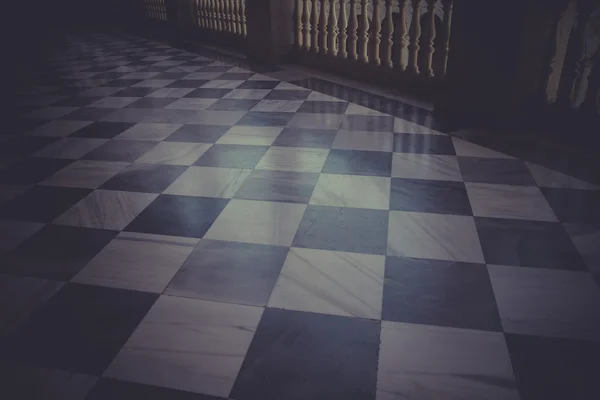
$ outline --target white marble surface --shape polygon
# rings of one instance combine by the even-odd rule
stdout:
[[[81,283],[143,291],[161,293],[190,254],[198,243],[199,239],[175,237],[128,232],[122,232],[112,241],[74,277],[72,281]]]
[[[336,149],[361,150],[374,151],[391,152],[393,148],[393,143],[394,137],[392,133],[388,132],[362,131],[357,131],[339,130],[336,136],[332,147]]]
[[[198,80],[210,80],[214,79],[218,77],[223,74],[220,72],[192,72],[181,79],[191,80],[193,79]]]
[[[36,136],[63,137],[69,136],[76,131],[92,123],[92,121],[81,121],[59,120],[55,120],[57,121],[52,121],[35,128],[28,133],[28,134]]]
[[[273,146],[265,154],[256,167],[256,169],[288,171],[307,172],[321,172],[329,151],[325,149],[311,148],[306,148],[284,147]]]
[[[126,106],[141,98],[139,97],[123,97],[115,96],[113,97],[106,97],[102,99],[96,101],[87,106],[89,107],[98,108],[121,108]]]
[[[338,129],[345,115],[341,114],[308,113],[307,113],[296,113],[288,123],[287,127],[313,129]]]
[[[201,86],[201,88],[225,89],[234,89],[236,88],[244,82],[243,80],[225,80],[213,79]]]
[[[216,143],[221,144],[234,144],[245,145],[268,146],[272,144],[283,129],[283,127],[272,127],[246,126],[241,125],[233,127],[224,134]]]
[[[595,341],[600,343],[600,289],[589,272],[555,270],[521,267],[490,265],[488,268],[502,323],[505,332],[541,336]]]
[[[350,103],[346,111],[346,114],[351,115],[361,115],[384,116],[388,116],[388,114],[383,113],[376,110],[365,107],[359,105],[354,103]]]
[[[306,91],[311,90],[288,82],[282,81],[273,89],[276,90],[289,90]]]
[[[503,334],[499,332],[489,332],[382,321],[381,342],[377,384],[377,400],[509,400],[519,400],[510,358]]]
[[[108,368],[104,376],[130,381],[225,397],[229,395],[262,314],[262,308],[163,296],[157,301]]]
[[[44,185],[68,187],[89,188],[94,189],[100,186],[112,177],[123,170],[129,164],[122,162],[95,161],[93,160],[79,160],[72,163],[43,181]]]
[[[394,118],[394,132],[401,133],[429,134],[436,135],[443,135],[443,133],[421,125],[416,124],[412,122],[399,118]]]
[[[528,220],[556,222],[558,221],[553,211],[542,193],[538,187],[517,186],[507,185],[476,183],[466,183],[467,192],[472,208],[474,216],[496,218]]]
[[[328,314],[375,319],[380,319],[381,315],[385,261],[385,256],[308,249],[292,248],[289,252],[268,304],[269,307]]]
[[[271,91],[270,89],[234,89],[223,97],[225,99],[253,100],[260,100],[267,96]]]
[[[172,79],[147,79],[133,85],[132,87],[143,87],[160,88],[164,87],[176,81]]]
[[[262,100],[250,111],[259,112],[288,112],[293,113],[297,111],[304,102],[305,101],[299,100]]]
[[[34,153],[34,156],[41,157],[68,159],[78,159],[100,146],[108,141],[108,139],[88,138],[69,137],[60,140],[49,145]]]
[[[139,163],[178,165],[189,166],[196,162],[213,144],[201,143],[160,142],[153,148],[134,162]]]
[[[473,218],[469,216],[464,216],[395,211],[391,211],[389,220],[388,233],[388,255],[440,260],[460,261],[478,263],[484,263],[484,258]]]
[[[489,158],[506,159],[514,159],[514,157],[495,151],[461,139],[454,137],[452,139],[455,149],[457,155],[467,157]]]
[[[230,201],[203,238],[208,239],[287,246],[291,245],[306,208],[305,204],[295,204],[279,202],[272,202],[241,200],[235,200]]]
[[[318,92],[313,91],[308,97],[306,100],[309,101],[320,101],[339,102],[345,102],[344,100],[331,96]]]
[[[565,229],[579,252],[583,257],[586,264],[590,271],[595,274],[600,275],[600,226],[592,225],[564,224]]]
[[[440,155],[412,154],[394,153],[392,163],[392,177],[412,179],[439,180],[453,181],[462,182],[462,176],[456,156]]]
[[[167,109],[171,109],[194,110],[205,110],[213,104],[218,101],[218,99],[198,98],[180,98],[171,103],[164,108]]]
[[[116,139],[145,140],[162,141],[175,131],[183,126],[182,124],[147,123],[139,123],[121,133],[114,138]]]
[[[532,163],[526,162],[528,167],[537,184],[541,187],[563,188],[587,190],[600,190],[600,186],[575,178],[563,173]]]
[[[248,169],[219,168],[211,167],[190,167],[166,189],[164,193],[169,194],[208,197],[227,198],[231,198],[239,188],[252,170]]]
[[[316,205],[359,208],[389,210],[391,178],[384,177],[331,174],[320,174],[318,181],[310,201],[310,205]]]
[[[65,225],[86,227],[99,229],[122,230],[145,208],[159,195],[157,194],[142,193],[104,190],[95,190],[90,194],[57,218],[54,223]]]
[[[157,98],[179,98],[183,97],[194,90],[194,88],[161,88],[147,95],[146,97]]]

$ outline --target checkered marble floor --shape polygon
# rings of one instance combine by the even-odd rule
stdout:
[[[447,135],[430,128],[278,78],[286,72],[277,68],[240,66],[132,36],[91,34],[70,36],[15,101],[20,112],[0,134],[0,397],[7,399],[191,399],[281,400],[304,399],[587,400],[600,398],[600,186]]]

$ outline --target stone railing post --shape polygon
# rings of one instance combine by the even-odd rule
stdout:
[[[247,33],[247,54],[249,61],[253,62],[268,63],[276,63],[285,60],[293,50],[296,36],[294,20],[296,4],[295,0],[247,0],[245,5]]]

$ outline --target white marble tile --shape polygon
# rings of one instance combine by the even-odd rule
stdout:
[[[287,246],[291,245],[306,208],[305,204],[295,204],[279,202],[270,202],[243,200],[231,200],[203,238],[210,239]]]
[[[218,99],[200,98],[180,98],[171,103],[164,108],[167,109],[172,109],[195,110],[204,110],[213,104],[218,101]]]
[[[244,82],[243,80],[225,80],[213,79],[201,86],[201,88],[225,89],[234,89],[236,88]]]
[[[596,225],[563,224],[566,230],[580,254],[582,255],[587,266],[591,272],[600,276],[600,226]]]
[[[136,160],[136,163],[165,164],[174,165],[191,165],[199,159],[201,155],[205,153],[213,144],[199,143],[162,142],[161,142],[148,152]]]
[[[398,118],[394,118],[394,132],[401,133],[427,134],[438,135],[443,135],[443,133],[427,127],[420,125],[414,123],[409,121]]]
[[[96,161],[92,160],[79,160],[72,163],[43,181],[44,185],[68,187],[85,188],[95,189],[100,186],[122,170],[129,164],[122,162]]]
[[[361,150],[391,152],[393,148],[393,143],[394,137],[392,133],[388,132],[360,131],[339,130],[336,136],[332,147],[336,149]]]
[[[341,114],[309,113],[308,113],[296,113],[288,123],[288,127],[312,129],[338,129],[345,115]]]
[[[166,86],[176,81],[172,79],[148,79],[141,82],[135,84],[131,87],[142,87],[157,88],[161,88]]]
[[[495,151],[461,139],[454,137],[452,139],[455,149],[457,155],[460,156],[470,157],[487,158],[514,159],[514,157]]]
[[[53,143],[34,153],[34,156],[41,157],[69,159],[79,159],[91,151],[100,146],[108,141],[108,139],[88,138],[84,138],[68,137]]]
[[[291,90],[306,91],[311,90],[297,85],[286,82],[281,82],[273,89],[278,90]]]
[[[207,197],[228,198],[232,197],[252,170],[246,169],[220,168],[210,167],[191,167],[185,172],[166,189],[164,193],[171,194]]]
[[[600,289],[589,272],[568,271],[533,268],[489,265],[488,268],[502,323],[505,332],[541,336],[595,341],[600,343]]]
[[[72,280],[73,282],[151,292],[161,293],[190,254],[198,243],[199,239],[175,237],[128,232],[122,232],[88,263]]]
[[[293,113],[297,111],[304,102],[305,101],[299,100],[262,100],[250,111],[263,112],[288,112]]]
[[[233,67],[226,72],[231,73],[253,73],[253,72],[246,69],[245,69],[238,67]]]
[[[473,218],[469,216],[463,216],[395,211],[390,212],[388,232],[388,244],[387,255],[429,259],[457,261],[479,263],[485,263],[479,239]]]
[[[234,89],[229,93],[222,98],[229,99],[234,99],[260,100],[267,96],[271,91],[270,89]]]
[[[384,177],[332,174],[320,174],[318,181],[310,201],[310,205],[316,205],[359,208],[389,210],[391,178]]]
[[[162,141],[172,133],[183,126],[182,124],[147,123],[139,123],[121,133],[115,139],[145,140]]]
[[[541,187],[563,188],[587,190],[600,190],[600,186],[592,184],[560,172],[552,170],[536,164],[527,162],[527,165],[537,184]]]
[[[381,315],[385,261],[385,256],[308,249],[292,248],[289,252],[269,301],[268,307],[372,319],[380,319]]]
[[[268,146],[272,144],[283,129],[283,127],[244,126],[243,125],[239,125],[233,127],[222,136],[216,143],[219,144],[234,144],[245,145]]]
[[[221,75],[222,75],[222,72],[194,72],[185,76],[183,79],[198,80],[210,80],[215,79]]]
[[[383,113],[370,108],[364,107],[354,103],[350,103],[346,111],[346,114],[351,115],[360,115],[383,116],[387,116],[388,114]]]
[[[66,107],[52,106],[48,106],[32,111],[22,114],[22,118],[33,119],[57,119],[69,113],[78,109],[80,107]]]
[[[122,108],[141,98],[139,97],[120,97],[116,96],[114,97],[106,97],[102,99],[96,101],[87,106],[89,107],[100,108]]]
[[[223,397],[229,395],[262,315],[263,308],[244,306],[167,296],[162,296],[156,302],[108,368],[104,376],[130,381]]]
[[[484,217],[529,220],[556,222],[557,218],[544,196],[538,187],[517,186],[479,183],[466,183],[467,192],[473,211],[473,216]]]
[[[462,181],[462,176],[458,162],[456,157],[445,155],[412,154],[394,153],[392,163],[392,177],[398,178],[417,179],[431,180]]]
[[[161,88],[147,95],[146,97],[157,98],[179,98],[183,97],[194,90],[194,88]]]
[[[381,342],[377,379],[377,400],[424,399],[464,400],[471,399],[500,400],[520,400],[512,369],[511,361],[503,334],[498,332],[488,332],[382,321]]]
[[[145,208],[158,196],[157,194],[130,192],[103,190],[95,190],[90,194],[57,218],[54,223],[73,226],[77,226],[101,229],[117,230],[121,231]]]
[[[273,146],[265,154],[256,167],[256,169],[307,172],[321,172],[329,151],[325,149],[309,148],[279,147]]]
[[[339,102],[344,102],[346,101],[332,96],[331,96],[318,92],[313,91],[308,97],[306,100],[309,101],[320,101]]]
[[[266,75],[260,74],[256,74],[251,77],[247,80],[253,80],[253,81],[257,80],[262,81],[274,81],[279,80],[272,77]],[[232,72],[232,70],[228,71],[231,72]]]

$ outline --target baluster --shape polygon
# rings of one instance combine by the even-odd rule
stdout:
[[[299,51],[303,46],[303,35],[302,28],[303,30],[302,21],[303,15],[302,15],[304,4],[304,0],[296,0],[295,15],[294,15],[296,39],[296,47]]]
[[[413,11],[411,27],[410,32],[409,59],[409,67],[410,71],[416,74],[420,73],[418,62],[419,51],[420,49],[419,41],[421,34],[420,12],[422,0],[413,0]]]
[[[199,3],[198,7],[199,15],[200,26],[203,28],[207,28],[208,27],[207,23],[206,14],[206,4],[207,0],[200,0]]]
[[[328,47],[328,54],[331,56],[336,56],[337,54],[338,27],[338,23],[336,13],[336,5],[339,4],[339,0],[331,0],[330,5],[330,10],[328,26],[328,40],[329,38]]]
[[[454,0],[445,0],[443,3],[443,11],[444,15],[443,26],[443,46],[442,68],[442,73],[445,77],[447,70],[448,59],[450,48],[450,42],[452,22],[453,4]]]
[[[229,9],[231,25],[230,32],[235,34],[236,32],[237,34],[236,26],[236,22],[235,5],[235,1],[233,0],[229,0]]]
[[[565,100],[568,100],[569,106],[574,109],[578,109],[585,97],[585,94],[588,88],[588,80],[593,68],[593,57],[599,47],[589,40],[590,35],[589,32],[593,32],[589,23],[591,15],[595,7],[588,4],[582,4],[578,13],[577,23],[578,28],[571,34],[575,36],[570,40],[569,51],[573,51],[580,54],[575,63],[573,71],[572,79],[569,85],[565,85]]]
[[[318,45],[318,36],[319,30],[318,23],[317,0],[312,0],[311,15],[311,46],[312,52],[316,54],[319,50]]]
[[[229,0],[222,0],[223,2],[222,8],[223,20],[223,31],[230,32],[232,31],[231,24],[230,12],[229,7]]]
[[[389,68],[393,68],[393,39],[394,33],[393,10],[394,0],[386,0],[386,13],[384,23],[384,30],[386,35],[383,41],[384,44],[383,49],[383,62],[385,66]]]
[[[373,0],[373,13],[371,27],[370,44],[371,50],[370,61],[379,67],[381,64],[380,52],[381,36],[381,0]]]
[[[241,30],[243,37],[246,37],[247,35],[246,16],[245,9],[245,0],[240,0],[241,2],[240,10],[241,24]]]
[[[369,0],[361,0],[361,21],[362,23],[360,27],[359,38],[359,43],[360,53],[359,58],[361,62],[368,63],[369,59],[368,52],[368,42],[369,40],[368,35],[369,23],[368,16],[368,12],[367,8]]]
[[[435,25],[435,5],[438,0],[427,0],[428,13],[428,31],[426,37],[428,41],[424,63],[424,66],[428,77],[434,77],[433,60],[435,49],[436,28]]]
[[[558,95],[558,90],[563,69],[564,62],[571,30],[573,26],[577,10],[577,0],[571,0],[561,15],[557,25],[556,34],[554,42],[554,54],[549,65],[549,72],[546,83],[545,91],[546,101],[551,104],[556,102]]]
[[[239,0],[233,0],[233,9],[234,33],[240,35],[241,35],[241,27],[240,22],[241,24],[240,11]]]
[[[196,6],[197,16],[196,14],[197,22],[198,26],[202,28],[203,27],[202,14],[202,0],[196,0]]]
[[[358,60],[357,46],[358,38],[358,33],[357,35],[358,27],[358,20],[356,7],[359,0],[350,0],[350,23],[349,28],[350,48],[349,50],[350,58],[354,60]]]
[[[226,30],[226,24],[224,16],[223,7],[224,9],[223,0],[216,0],[217,7],[216,12],[217,10],[217,30],[221,32]]]
[[[206,10],[205,12],[207,20],[207,28],[211,30],[215,30],[215,23],[213,17],[214,5],[214,1],[216,0],[206,0]]]
[[[303,41],[303,50],[309,52],[311,47],[311,31],[310,27],[311,13],[310,0],[301,0],[304,2],[303,7],[303,32],[304,36]]]
[[[327,14],[326,5],[327,7],[327,0],[320,0],[320,4],[321,8],[320,13],[319,29],[320,37],[320,52],[323,56],[327,54],[328,37]],[[331,12],[331,8],[332,4],[330,4],[330,14]]]
[[[340,58],[345,59],[348,57],[347,44],[347,40],[348,36],[347,32],[348,26],[348,21],[346,9],[346,5],[348,4],[348,0],[341,0],[340,3],[339,33],[339,45],[338,54]]]

